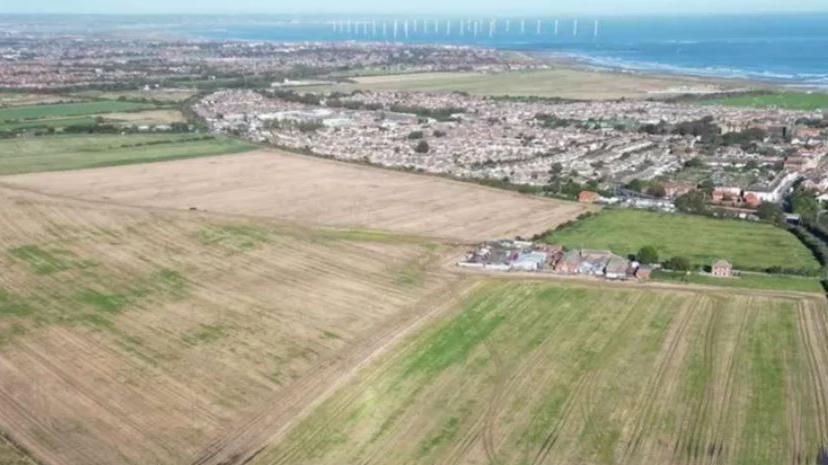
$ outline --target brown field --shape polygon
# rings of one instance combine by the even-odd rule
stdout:
[[[4,177],[3,182],[54,194],[135,205],[183,209],[193,207],[203,210],[283,219],[313,225],[378,229],[464,241],[475,241],[519,235],[529,237],[572,219],[589,208],[580,204],[537,198],[445,179],[377,169],[273,151],[259,151],[254,153],[151,164],[56,173],[46,173]]]
[[[317,394],[345,375],[353,357],[360,361],[429,310],[436,289],[443,291],[455,278],[430,269],[429,263],[443,249],[430,242],[360,231],[316,231],[260,220],[256,222],[192,212],[174,212],[91,205],[2,189],[0,203],[0,429],[45,464],[182,464],[192,462],[215,438],[225,438],[249,422],[266,433],[272,418],[257,415],[277,410],[277,420],[304,397]]]
[[[117,122],[124,122],[137,125],[144,124],[169,124],[181,122],[187,122],[183,114],[178,110],[149,110],[147,111],[116,113],[111,113],[100,115],[107,121],[111,120]]]
[[[0,92],[0,108],[6,107],[34,105],[41,104],[64,103],[78,101],[82,99],[76,97],[50,94],[36,94],[9,92],[8,93]]]
[[[828,462],[828,307],[820,294],[709,288],[690,285],[611,283],[595,280],[544,280],[522,273],[487,275],[460,271],[446,264],[461,251],[453,242],[541,232],[584,211],[581,205],[541,199],[469,184],[271,151],[99,169],[0,177],[0,465],[307,465],[488,464],[823,465]]]
[[[691,92],[708,92],[735,87],[739,84],[686,77],[640,75],[628,73],[586,70],[566,67],[557,67],[549,70],[516,71],[490,74],[471,72],[444,72],[366,76],[351,78],[355,82],[306,88],[302,90],[332,90],[345,91],[360,90],[383,91],[393,90],[427,92],[449,92],[460,91],[482,96],[520,96],[553,97],[588,100],[606,100],[622,98],[647,98]]]

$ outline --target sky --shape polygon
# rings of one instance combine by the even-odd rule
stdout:
[[[682,14],[763,13],[828,12],[828,0],[688,0],[680,2],[673,0],[587,0],[578,2],[547,0],[416,0],[394,2],[386,0],[133,0],[0,0],[0,13],[95,13],[118,14],[207,13],[243,14],[248,13],[331,14],[365,13],[388,14],[496,14],[500,15],[543,14],[591,14],[595,15]]]

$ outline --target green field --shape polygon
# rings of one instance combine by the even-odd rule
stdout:
[[[812,278],[782,275],[748,274],[728,279],[717,278],[705,275],[664,272],[656,272],[653,276],[654,280],[677,283],[736,288],[750,289],[821,293],[825,292],[818,278]]]
[[[97,118],[90,116],[79,116],[75,117],[45,118],[40,119],[26,120],[6,123],[0,122],[0,131],[5,130],[12,131],[26,129],[32,129],[63,128],[69,126],[79,125],[90,126],[95,124]]]
[[[0,109],[0,121],[14,121],[77,116],[116,112],[132,111],[155,108],[154,104],[119,101],[91,101],[85,102],[20,106]]]
[[[578,222],[572,226],[551,234],[544,240],[571,248],[606,249],[622,255],[636,254],[641,247],[649,245],[656,247],[662,260],[675,256],[684,256],[690,259],[694,266],[709,266],[718,259],[725,259],[731,262],[736,269],[761,271],[771,267],[780,267],[786,269],[816,271],[821,267],[807,248],[803,246],[795,236],[784,230],[771,225],[732,220],[722,220],[705,217],[618,209],[605,211],[597,215]]]
[[[774,94],[755,96],[741,96],[705,101],[705,104],[723,105],[727,106],[744,107],[777,108],[793,110],[818,110],[828,108],[828,94],[824,93],[784,92]]]
[[[23,139],[19,138],[0,140],[0,175],[18,174],[32,172],[55,171],[160,161],[240,152],[248,150],[253,146],[230,139],[200,138],[192,134],[133,134],[129,135],[66,135]]]
[[[285,439],[262,450],[250,463],[256,465],[424,464],[449,463],[514,464],[695,464],[699,463],[769,465],[789,463],[816,464],[827,443],[824,373],[816,361],[828,356],[828,343],[814,329],[826,325],[825,302],[663,291],[577,288],[550,283],[485,282],[461,303],[460,313],[424,331],[361,373],[358,380],[341,389],[287,434]]]

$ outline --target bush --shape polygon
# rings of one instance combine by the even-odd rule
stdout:
[[[705,214],[708,212],[706,195],[703,191],[695,190],[678,197],[675,201],[675,205],[679,212],[697,214]]]
[[[654,246],[643,246],[638,252],[636,256],[637,260],[642,263],[649,264],[654,264],[658,262],[658,253]]]
[[[430,149],[429,145],[425,140],[421,140],[416,146],[414,150],[417,153],[423,154],[428,153]]]
[[[669,259],[663,264],[665,268],[675,271],[690,271],[692,266],[690,260],[685,257],[677,256]]]
[[[422,131],[413,131],[408,134],[408,139],[413,140],[422,139],[424,135]]]

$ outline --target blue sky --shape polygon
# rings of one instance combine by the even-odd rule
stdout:
[[[392,14],[396,13],[441,14],[461,13],[466,14],[590,14],[610,15],[621,14],[662,14],[693,13],[697,14],[797,12],[828,11],[828,0],[690,0],[679,2],[672,0],[589,0],[578,2],[538,0],[414,0],[391,2],[387,0],[159,0],[0,0],[0,13],[321,13],[363,13]]]

